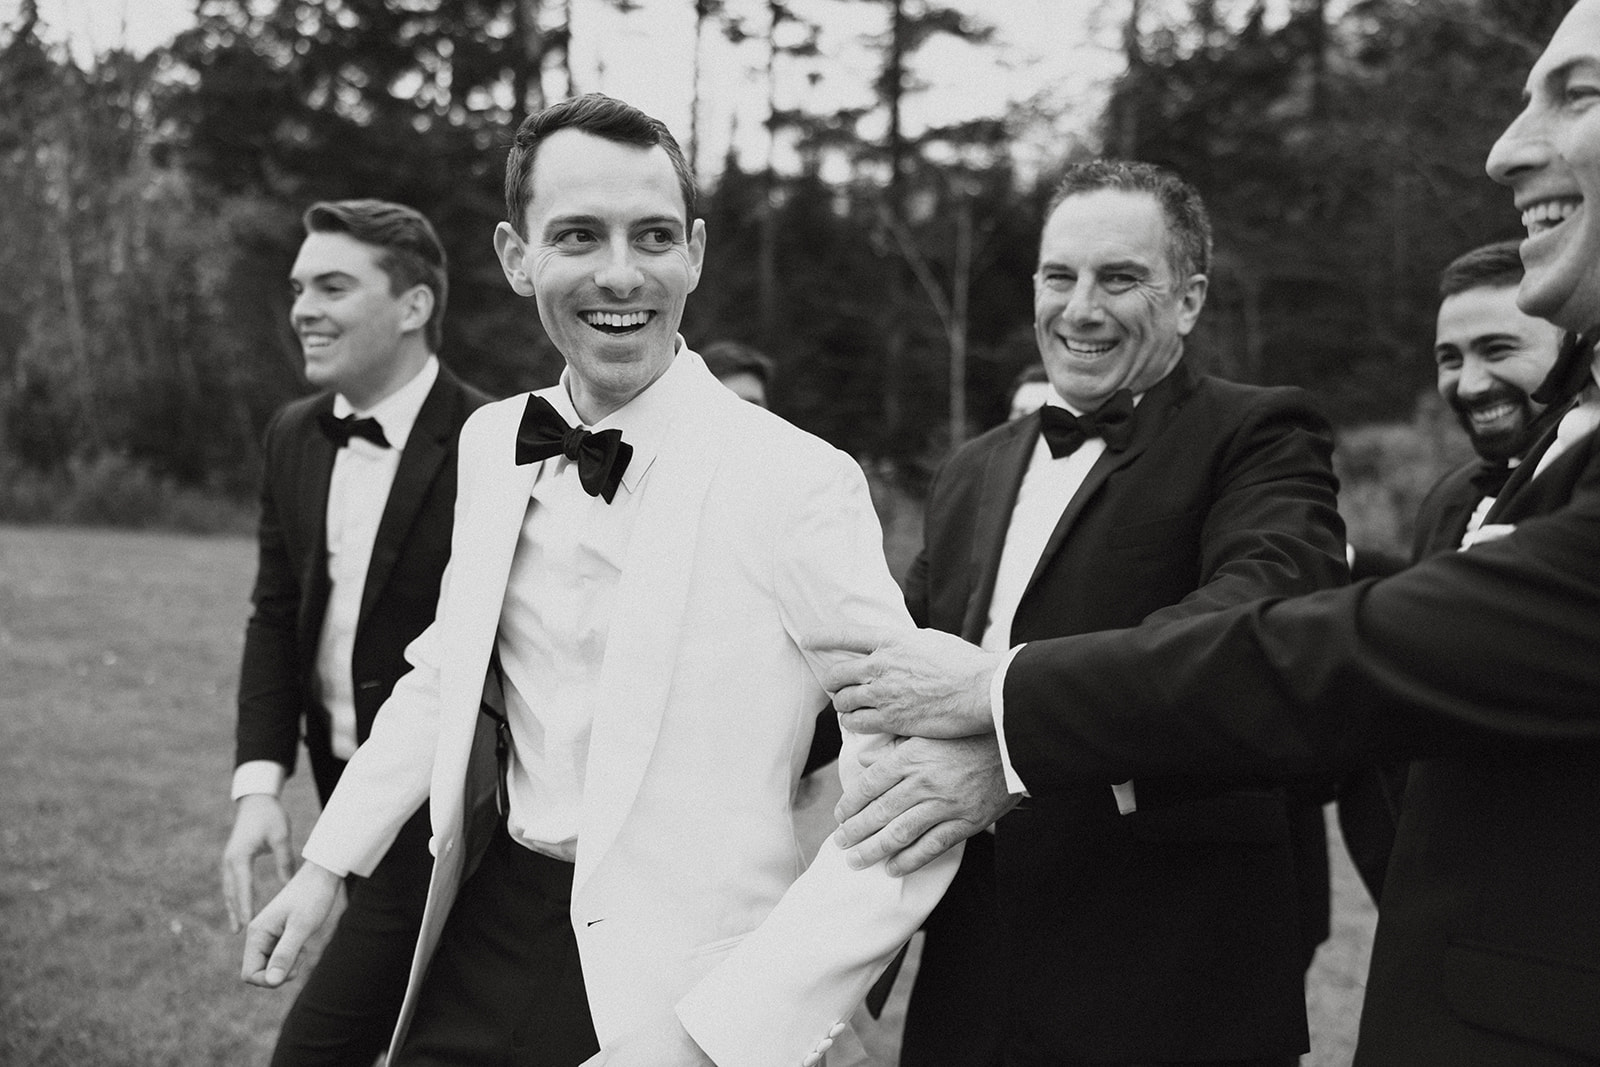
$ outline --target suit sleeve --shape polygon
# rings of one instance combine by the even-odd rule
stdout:
[[[812,1051],[823,1051],[879,973],[937,903],[959,865],[961,847],[953,849],[927,867],[901,879],[888,874],[881,863],[865,870],[851,870],[831,838],[761,925],[679,1003],[677,1012],[689,1032],[719,1067],[770,1067],[774,1064],[799,1064]],[[787,630],[803,649],[808,636],[843,625],[910,627],[911,622],[882,556],[882,537],[862,475],[849,458],[836,453],[831,475],[804,497],[777,543],[776,584]],[[892,744],[892,738],[845,733],[838,769],[848,789],[874,749]],[[839,653],[805,652],[814,670]]]
[[[1591,437],[1583,471],[1566,506],[1522,523],[1505,539],[1430,558],[1397,575],[1295,599],[1256,603],[1170,624],[1037,642],[1019,652],[1005,681],[1006,725],[1017,767],[1029,783],[1099,782],[1160,773],[1314,773],[1370,761],[1475,752],[1553,751],[1600,744],[1600,446]]]
[[[1215,489],[1203,522],[1200,546],[1200,582],[1192,593],[1146,617],[1146,622],[1157,622],[1197,615],[1268,596],[1296,595],[1347,583],[1344,523],[1337,512],[1337,484],[1331,461],[1333,443],[1331,427],[1298,390],[1274,390],[1253,404],[1218,455],[1210,480]]]
[[[305,698],[304,687],[308,666],[301,661],[297,628],[303,593],[299,575],[287,546],[284,524],[295,520],[294,501],[279,500],[277,467],[288,462],[286,432],[281,411],[269,423],[265,438],[266,469],[263,476],[258,531],[258,569],[251,596],[252,610],[246,629],[238,694],[235,766],[254,760],[271,760],[292,771],[295,765]]]

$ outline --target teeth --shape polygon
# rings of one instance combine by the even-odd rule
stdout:
[[[1475,423],[1488,423],[1498,421],[1511,415],[1515,409],[1514,404],[1502,402],[1485,408],[1472,409],[1470,413],[1471,420]]]
[[[1522,212],[1521,220],[1531,237],[1553,228],[1573,215],[1581,205],[1581,199],[1566,199],[1546,200],[1532,205]]]
[[[645,325],[649,320],[652,312],[642,311],[629,313],[599,312],[583,312],[582,319],[591,326],[603,326],[613,328],[627,328]]]
[[[1102,355],[1115,347],[1116,342],[1090,342],[1066,340],[1065,344],[1069,351],[1079,355],[1093,356]]]
[[[325,347],[332,343],[333,338],[320,335],[302,335],[302,344],[307,348],[318,348]]]

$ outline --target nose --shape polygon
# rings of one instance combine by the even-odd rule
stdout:
[[[634,249],[627,241],[616,242],[604,255],[602,262],[597,267],[594,279],[596,284],[616,296],[624,297],[629,295],[643,283],[643,274],[639,267]]]
[[[1457,393],[1460,398],[1470,401],[1485,395],[1495,386],[1495,377],[1482,359],[1469,355],[1463,358],[1457,384]]]
[[[318,306],[313,292],[309,289],[305,289],[296,294],[291,304],[290,314],[292,325],[297,327],[314,320],[319,316]]]
[[[1100,321],[1104,314],[1097,298],[1098,290],[1094,279],[1089,272],[1085,272],[1076,279],[1064,311],[1070,322],[1081,324],[1088,324]]]
[[[1528,172],[1544,165],[1548,158],[1548,142],[1543,133],[1535,102],[1530,102],[1508,126],[1491,148],[1485,164],[1486,173],[1499,184],[1510,185]]]

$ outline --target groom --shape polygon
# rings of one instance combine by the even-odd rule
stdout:
[[[859,468],[846,456],[722,388],[676,334],[686,297],[699,280],[706,237],[683,156],[663,124],[620,102],[593,94],[547,108],[523,123],[507,162],[508,221],[497,228],[495,244],[512,289],[535,299],[543,326],[567,361],[560,385],[484,408],[463,429],[454,552],[435,623],[409,650],[414,669],[399,683],[307,843],[303,868],[251,925],[242,966],[247,981],[276,986],[327,912],[340,876],[371,867],[408,816],[431,795],[435,868],[407,1001],[393,1044],[391,1063],[685,1064],[756,1065],[843,1062],[857,1047],[842,1020],[941,895],[960,857],[953,853],[911,878],[849,867],[831,842],[803,869],[790,808],[824,692],[816,678],[838,657],[806,644],[841,621],[910,628]],[[887,740],[849,737],[839,764],[847,785]]]

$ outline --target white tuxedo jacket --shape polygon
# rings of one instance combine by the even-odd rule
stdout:
[[[803,648],[807,636],[842,625],[911,626],[902,598],[884,563],[880,531],[862,474],[851,458],[721,387],[691,351],[677,357],[693,361],[694,389],[648,472],[620,582],[595,707],[571,908],[595,1029],[603,1048],[648,1015],[671,1008],[719,1067],[795,1065],[831,1043],[868,986],[941,896],[959,861],[959,848],[910,877],[849,869],[830,840],[805,868],[790,811],[817,712],[828,699],[816,678],[830,654]],[[505,587],[538,465],[515,466],[514,441],[526,400],[519,396],[480,409],[462,429],[453,554],[435,622],[407,651],[414,668],[397,685],[307,842],[304,856],[337,872],[371,870],[408,814],[430,796],[436,863],[397,1043],[403,1038],[416,992],[462,878],[464,827],[481,798],[493,798],[492,761],[472,756]],[[883,739],[846,734],[839,767],[847,786]]]

